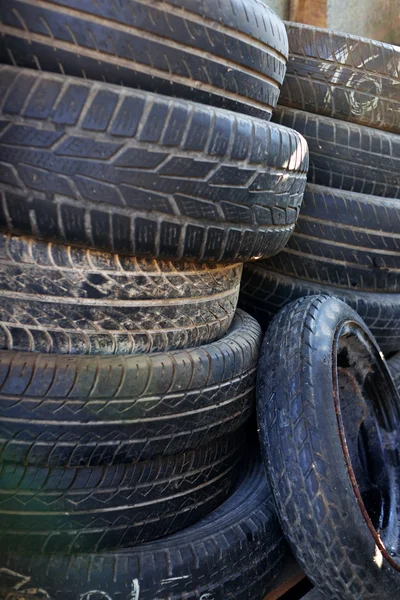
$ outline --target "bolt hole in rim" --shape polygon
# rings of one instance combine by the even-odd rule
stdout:
[[[362,514],[373,537],[376,545],[375,562],[382,564],[384,558],[392,567],[400,572],[400,406],[399,397],[390,376],[382,354],[376,344],[357,322],[345,320],[337,327],[334,339],[332,356],[334,399],[340,440],[350,480]]]

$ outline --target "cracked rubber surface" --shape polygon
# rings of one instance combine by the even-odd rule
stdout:
[[[180,454],[154,460],[115,466],[67,468],[50,468],[4,464],[0,468],[0,542],[4,548],[25,553],[63,553],[95,552],[132,546],[167,535],[195,523],[222,503],[232,490],[242,463],[245,436],[239,432],[218,439],[206,446]]]
[[[237,429],[249,418],[253,408],[255,377],[261,334],[259,324],[243,311],[237,311],[228,333],[218,341],[193,349],[133,356],[74,356],[0,351],[0,447],[2,461],[45,466],[90,466],[117,464],[169,455],[196,448]]]
[[[268,592],[281,568],[287,551],[277,517],[271,503],[271,496],[263,465],[252,457],[248,468],[235,492],[217,509],[197,524],[169,537],[124,551],[70,556],[59,555],[26,557],[12,553],[0,555],[0,595],[10,593],[19,585],[21,590],[40,588],[48,593],[51,600],[95,600],[88,592],[98,590],[105,592],[100,598],[129,598],[134,591],[140,590],[140,600],[167,600],[184,597],[188,600],[211,597],[215,600],[259,600]]]
[[[307,144],[298,133],[267,122],[224,110],[96,82],[11,67],[0,66],[0,164],[0,229],[141,256],[157,258],[182,258],[221,262],[233,262],[275,254],[285,245],[294,227],[303,195],[308,165]]]
[[[239,299],[239,305],[255,317],[261,324],[264,329],[276,313],[291,301],[304,296],[323,294],[336,297],[345,302],[357,312],[372,332],[384,353],[400,350],[400,294],[363,292],[356,289],[347,289],[315,283],[275,272],[267,260],[266,262],[245,265]]]
[[[354,311],[337,299],[321,296],[297,300],[282,311],[270,325],[261,351],[257,395],[257,409],[262,452],[270,477],[279,516],[285,534],[300,564],[327,600],[377,600],[381,598],[398,598],[400,573],[381,554],[382,562],[374,559],[377,547],[374,539],[356,497],[345,460],[339,434],[337,406],[334,401],[340,385],[340,372],[357,373],[364,397],[376,386],[373,393],[383,412],[392,413],[398,401],[387,367],[363,322]],[[350,363],[347,369],[340,365],[340,350],[346,351]],[[392,436],[392,447],[398,433],[390,429],[385,435]],[[342,396],[340,403],[343,414],[345,400]],[[357,423],[351,421],[348,428],[357,427]],[[396,522],[396,510],[391,518]],[[394,425],[388,415],[387,422]]]
[[[278,106],[274,113],[274,121],[296,130],[306,138],[308,144],[310,157],[309,182],[338,189],[391,198],[400,198],[400,136],[392,133],[309,113],[295,109]]]
[[[400,47],[344,33],[336,32],[296,23],[286,22],[290,50],[287,71],[279,99],[280,104],[290,107],[384,130],[400,133]]]
[[[286,247],[277,255],[268,261],[272,268],[279,272],[305,280],[352,290],[374,292],[400,292],[400,220],[399,201],[324,187],[311,184],[307,184],[299,217],[295,230]]]
[[[77,354],[135,354],[166,351],[197,346],[211,342],[223,336],[231,324],[236,308],[243,265],[209,265],[192,262],[143,259],[41,241],[34,238],[0,234],[0,348],[6,350]]]
[[[270,118],[271,108],[276,105],[286,69],[288,43],[284,23],[260,0],[233,0],[229,3],[210,0],[168,0],[162,3],[149,0],[131,0],[122,3],[70,0],[45,1],[31,0],[3,0],[0,11],[0,62],[107,82],[178,97]]]

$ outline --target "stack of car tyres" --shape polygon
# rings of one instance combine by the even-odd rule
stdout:
[[[342,299],[358,312],[372,332],[385,354],[400,349],[400,48],[388,44],[299,24],[286,23],[290,52],[286,76],[278,106],[274,113],[274,121],[296,129],[307,139],[310,153],[310,168],[303,204],[294,234],[283,251],[271,259],[246,266],[243,278],[242,305],[266,325],[280,307],[299,297],[319,293],[332,295]]]
[[[299,133],[269,122],[285,74],[288,46],[284,25],[268,7],[256,0],[223,4],[215,0],[94,2],[7,0],[0,5],[0,541],[0,598],[28,597],[58,600],[163,600],[171,597],[262,600],[280,569],[286,549],[256,447],[249,453],[246,431],[254,403],[255,378],[261,334],[258,322],[236,307],[243,261],[269,257],[283,249],[294,229],[303,196],[308,166],[307,143]]]

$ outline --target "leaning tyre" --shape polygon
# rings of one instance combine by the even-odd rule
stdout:
[[[396,133],[400,133],[400,78],[399,73],[400,49],[396,46],[344,33],[336,32],[296,23],[286,23],[290,51],[286,75],[279,100],[280,104],[297,109]]]
[[[239,304],[259,321],[263,328],[267,327],[274,315],[293,300],[306,296],[322,294],[339,298],[353,308],[365,322],[372,332],[383,352],[387,353],[399,350],[400,344],[400,293],[378,293],[360,292],[356,289],[348,289],[316,283],[290,276],[274,271],[269,263],[247,264],[244,269]]]
[[[0,156],[0,192],[3,203],[0,212],[0,229],[60,241],[152,258],[192,259],[217,262],[235,262],[275,254],[285,245],[294,228],[303,194],[308,166],[307,144],[298,133],[264,121],[218,109],[101,83],[3,66],[0,70],[1,103]]]
[[[304,136],[308,143],[310,155],[310,167],[308,175],[309,182],[338,189],[391,198],[400,198],[400,136],[392,133],[305,112],[280,106],[274,112],[274,121],[296,130]]]
[[[307,184],[301,209],[295,230],[287,245],[279,254],[268,261],[271,268],[281,273],[319,284],[328,285],[360,292],[381,292],[400,293],[400,213],[398,200],[367,195]]]
[[[0,348],[6,350],[77,354],[135,354],[167,351],[209,343],[223,336],[229,327],[235,313],[242,269],[242,264],[210,265],[192,262],[143,259],[37,240],[37,238],[0,234]]]
[[[224,4],[209,0],[198,2],[191,0],[171,0],[161,3],[132,0],[117,4],[61,0],[55,4],[47,0],[40,3],[36,0],[3,0],[0,10],[0,62],[25,67],[108,82],[184,98],[269,118],[277,100],[286,69],[288,43],[284,24],[265,4],[254,0],[247,0],[246,6],[239,0]]]
[[[75,356],[0,351],[0,444],[2,461],[39,466],[96,466],[120,464],[174,454],[198,447],[238,429],[250,416],[253,408],[256,370],[261,334],[259,324],[244,312],[238,311],[227,334],[216,342],[191,349],[170,352],[128,356]]]
[[[0,593],[9,598],[15,589],[22,590],[27,599],[29,590],[43,590],[52,600],[102,600],[135,597],[141,600],[168,600],[173,597],[184,597],[188,599],[241,600],[261,600],[272,586],[276,574],[280,571],[286,552],[286,548],[276,515],[272,506],[269,488],[262,465],[258,460],[251,459],[248,469],[237,489],[228,500],[207,517],[195,525],[169,537],[124,551],[68,556],[57,554],[27,557],[11,553],[0,555]]]
[[[398,479],[399,467],[400,401],[379,348],[360,317],[345,304],[334,298],[316,296],[296,301],[284,309],[273,321],[266,336],[261,355],[258,385],[258,418],[263,455],[268,469],[282,526],[296,556],[310,578],[327,598],[334,600],[398,598],[400,578],[400,547],[398,537],[400,510]]]
[[[245,436],[243,431],[225,436],[197,449],[168,457],[123,465],[114,465],[101,467],[53,468],[4,464],[0,467],[0,538],[3,547],[10,551],[39,554],[93,552],[132,546],[167,535],[195,523],[222,503],[231,492],[240,471]]]

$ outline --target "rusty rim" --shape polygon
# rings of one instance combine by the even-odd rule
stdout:
[[[400,506],[400,410],[399,399],[381,352],[368,333],[355,321],[343,321],[336,330],[333,344],[332,367],[334,399],[339,435],[350,480],[363,517],[381,554],[395,570],[400,571],[400,533],[399,528]]]

